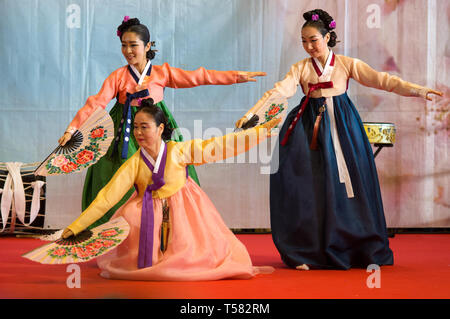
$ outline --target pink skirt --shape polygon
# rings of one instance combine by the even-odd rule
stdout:
[[[100,276],[113,279],[158,281],[200,281],[226,279],[249,279],[259,273],[272,273],[275,269],[269,266],[259,267],[253,266],[250,257],[246,248],[230,230],[224,222],[212,202],[199,186],[189,177],[185,186],[179,191],[167,199],[170,210],[170,232],[166,251],[162,253],[160,247],[160,231],[162,220],[162,199],[153,199],[154,207],[154,227],[153,266],[145,268],[138,269],[138,257],[142,199],[136,193],[116,212],[112,218],[123,216],[130,225],[130,231],[126,240],[115,249],[97,259],[98,265],[102,271]]]

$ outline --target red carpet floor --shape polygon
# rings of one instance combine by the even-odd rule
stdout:
[[[369,274],[365,269],[353,269],[346,271],[297,271],[284,266],[270,236],[266,234],[237,235],[248,248],[255,265],[270,265],[276,268],[274,273],[267,275],[259,275],[250,280],[225,280],[210,282],[140,282],[113,280],[108,280],[101,278],[95,261],[79,264],[81,268],[81,288],[68,288],[66,282],[71,273],[67,273],[67,265],[43,265],[24,259],[21,255],[43,244],[41,240],[9,237],[0,237],[0,298],[5,299],[13,298],[38,299],[54,298],[59,299],[135,298],[170,299],[348,299],[450,299],[450,235],[444,234],[398,234],[390,240],[395,257],[395,265],[381,267],[380,276],[380,288],[370,288],[366,285]]]

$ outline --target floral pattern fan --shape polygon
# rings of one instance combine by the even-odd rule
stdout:
[[[71,236],[66,239],[60,239],[40,247],[22,255],[22,257],[44,264],[61,264],[85,262],[98,257],[108,252],[122,243],[127,237],[129,233],[129,225],[123,217],[118,217],[106,223],[89,230],[85,230],[75,236]]]
[[[97,162],[107,151],[111,143],[114,136],[114,124],[109,114],[103,108],[97,108],[72,136],[72,138],[63,146],[59,145],[38,167],[33,174],[42,176],[53,175],[66,174],[79,171],[88,167]]]

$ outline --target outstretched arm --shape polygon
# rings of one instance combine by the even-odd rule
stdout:
[[[95,110],[99,107],[105,108],[108,103],[117,95],[117,83],[116,74],[114,71],[104,82],[99,92],[95,95],[89,97],[86,102],[84,106],[79,110],[61,138],[58,141],[59,144],[64,145],[69,141],[73,134]]]
[[[161,67],[162,76],[165,80],[165,86],[175,88],[188,88],[203,85],[227,85],[246,82],[250,81],[254,82],[256,76],[266,76],[265,72],[230,71],[208,70],[202,67],[192,71],[187,71],[179,68],[171,67],[168,63],[164,63]]]
[[[430,101],[433,99],[428,95],[433,94],[443,96],[444,93],[406,81],[397,76],[388,74],[387,72],[379,72],[370,67],[368,64],[358,59],[352,59],[350,66],[350,76],[358,82],[366,86],[391,92],[404,96],[411,96],[422,97]]]
[[[108,184],[100,191],[95,199],[83,213],[71,224],[63,232],[62,237],[66,238],[73,234],[77,234],[99,219],[121,199],[129,190],[134,184],[138,169],[140,155],[138,151],[129,159],[124,163],[114,175]]]
[[[226,159],[227,158],[236,156],[247,151],[251,148],[257,145],[271,135],[271,129],[277,125],[282,120],[278,118],[275,118],[270,121],[262,125],[257,126],[253,128],[236,133],[231,133],[224,136],[216,137],[206,140],[196,139],[184,142],[177,143],[178,153],[183,163],[187,165],[200,165],[214,162]]]

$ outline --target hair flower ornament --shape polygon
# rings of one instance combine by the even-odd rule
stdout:
[[[130,18],[129,16],[124,16],[123,22],[127,22]],[[121,31],[117,30],[117,36],[120,37],[121,37],[122,33]]]
[[[318,21],[319,19],[319,15],[317,14],[313,14],[312,17],[313,22],[314,21]]]
[[[332,29],[336,28],[336,22],[333,20],[332,20],[329,25],[330,28]]]

